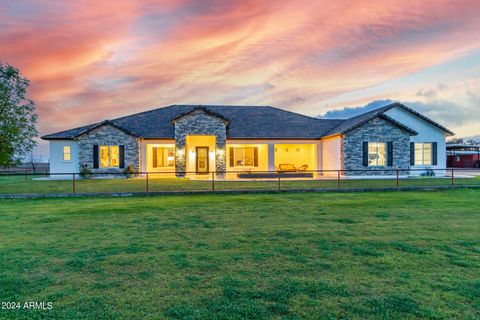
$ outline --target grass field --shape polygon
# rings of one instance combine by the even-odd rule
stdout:
[[[226,195],[22,200],[0,200],[0,301],[44,301],[53,303],[53,310],[0,310],[0,319],[329,319],[418,319],[479,319],[480,312],[480,190],[454,190],[456,191],[329,194]]]
[[[55,193],[73,193],[72,181],[64,180],[33,180],[31,176],[0,176],[0,194]],[[99,179],[79,180],[75,182],[75,189],[77,193],[100,192],[142,192],[146,190],[146,182],[144,178],[132,178],[130,179]],[[148,191],[179,191],[212,190],[212,182],[207,180],[195,180],[175,178],[154,178],[150,177],[148,183]],[[225,180],[223,181],[215,181],[215,190],[278,189],[279,185],[278,179],[267,181],[263,180],[253,181],[245,180],[239,181]],[[322,188],[337,188],[337,181],[333,179],[315,180],[317,179],[301,180],[280,180],[280,189]],[[368,180],[353,180],[341,180],[340,188],[363,188],[386,187],[396,187],[396,179]],[[451,179],[447,177],[443,178],[433,178],[424,177],[418,178],[399,179],[399,187],[420,186],[446,186],[451,184]],[[475,178],[455,178],[455,185],[480,185],[480,176]]]

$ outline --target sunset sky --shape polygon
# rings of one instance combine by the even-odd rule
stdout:
[[[344,117],[355,113],[355,109],[373,101],[374,105],[391,100],[404,102],[456,132],[458,137],[480,135],[480,0],[431,1],[385,0],[380,1],[342,0],[320,1],[261,1],[257,0],[219,1],[170,0],[164,1],[84,0],[80,1],[0,0],[0,61],[17,66],[31,81],[30,96],[37,105],[40,133],[44,134],[171,104],[201,104],[270,105],[313,116],[323,115],[330,110],[340,110],[326,115]],[[39,151],[45,155],[44,143]]]

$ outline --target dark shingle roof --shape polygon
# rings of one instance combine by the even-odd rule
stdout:
[[[381,107],[376,109],[359,115],[345,120],[324,135],[329,136],[339,134],[343,134],[351,130],[356,128],[365,123],[376,117],[380,117],[389,121],[405,130],[409,131],[416,136],[417,132],[410,128],[396,121],[390,117],[384,114],[389,110],[395,107],[400,107],[408,111],[426,121],[442,130],[451,135],[455,134],[446,128],[408,107],[400,103],[396,102],[383,107]]]
[[[46,140],[55,139],[73,139],[103,124],[110,124],[134,136],[149,139],[174,139],[174,127],[172,121],[197,109],[201,109],[223,118],[228,122],[227,139],[318,139],[322,137],[345,133],[361,125],[374,118],[379,116],[408,131],[412,134],[417,134],[415,131],[387,116],[385,112],[396,106],[403,108],[450,134],[454,134],[444,127],[400,103],[394,103],[348,119],[319,119],[268,106],[238,106],[216,105],[173,105],[101,122],[48,135],[41,137]]]
[[[170,121],[199,108],[207,109],[214,113],[221,115],[230,121],[228,128],[228,139],[318,139],[344,120],[319,119],[268,106],[236,106],[214,105],[173,105],[111,120],[111,123],[139,137],[150,139],[174,139],[174,126]],[[47,140],[52,139],[72,139],[96,127],[102,123],[98,123],[44,136],[42,138]]]

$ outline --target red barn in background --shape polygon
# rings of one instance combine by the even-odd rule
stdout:
[[[447,167],[468,168],[480,168],[480,146],[476,145],[452,144],[446,146],[447,152]]]

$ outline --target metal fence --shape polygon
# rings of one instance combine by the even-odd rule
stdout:
[[[275,171],[236,171],[212,172],[205,174],[194,172],[152,172],[118,173],[109,172],[93,173],[87,176],[76,173],[48,173],[16,172],[0,173],[0,194],[70,194],[110,193],[197,192],[234,191],[274,191],[295,190],[299,191],[318,190],[399,189],[431,187],[448,188],[471,186],[480,186],[480,169],[444,168],[446,169],[380,169],[358,170],[312,170],[283,172]]]

